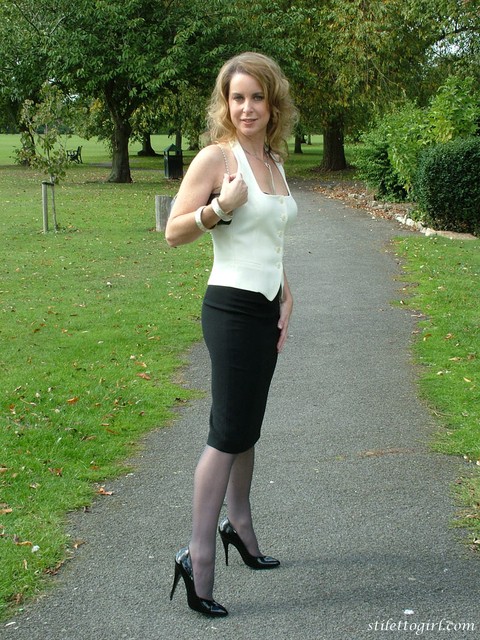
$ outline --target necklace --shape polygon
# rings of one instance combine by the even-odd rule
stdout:
[[[272,170],[271,165],[267,160],[260,158],[257,154],[253,153],[246,149],[247,148],[242,147],[246,153],[253,157],[262,163],[267,169],[269,173],[270,177],[272,195],[276,195],[275,183]],[[267,157],[271,157],[270,156],[269,152],[264,148],[264,153]]]

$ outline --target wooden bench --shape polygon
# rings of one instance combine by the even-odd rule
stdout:
[[[81,154],[82,150],[82,146],[80,146],[76,149],[66,151],[66,153],[68,160],[73,161],[79,163],[83,163],[83,162]]]

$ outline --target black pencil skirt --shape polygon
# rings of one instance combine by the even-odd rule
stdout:
[[[211,285],[207,287],[202,309],[202,324],[204,337],[210,356],[212,368],[212,402],[207,445],[227,453],[241,453],[253,447],[259,439],[270,385],[277,361],[277,344],[279,337],[278,323],[280,306],[280,294],[271,302],[262,294],[235,288]]]

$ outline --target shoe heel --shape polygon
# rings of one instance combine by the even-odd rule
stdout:
[[[176,562],[175,567],[175,571],[173,584],[170,595],[170,600],[172,600],[175,591],[178,583],[181,576],[181,572],[180,567]]]
[[[228,553],[229,541],[223,537],[221,537],[225,553],[225,558],[226,566],[228,566]]]

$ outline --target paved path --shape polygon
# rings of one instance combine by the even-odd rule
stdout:
[[[399,269],[394,254],[386,249],[391,238],[401,232],[395,223],[377,219],[297,185],[295,191],[301,214],[287,245],[286,265],[296,302],[291,335],[275,376],[262,437],[258,447],[253,502],[257,531],[264,550],[282,559],[281,569],[266,573],[249,571],[232,548],[230,567],[223,565],[220,544],[215,596],[231,611],[228,618],[212,621],[188,610],[181,583],[172,602],[167,599],[172,580],[174,552],[189,538],[192,472],[204,443],[209,406],[208,396],[184,408],[174,426],[150,434],[133,473],[110,484],[115,495],[97,501],[90,514],[75,514],[71,533],[86,542],[55,580],[55,588],[10,625],[0,628],[0,638],[23,640],[188,640],[219,638],[230,640],[359,640],[378,637],[480,638],[479,592],[480,565],[457,539],[460,533],[449,526],[454,514],[451,484],[463,470],[461,461],[431,453],[427,444],[435,425],[417,397],[409,347],[415,320],[407,310],[389,304],[399,297]],[[187,375],[189,384],[206,390],[209,385],[209,365],[203,344],[193,349]],[[475,631],[460,631],[451,625],[475,624]]]

